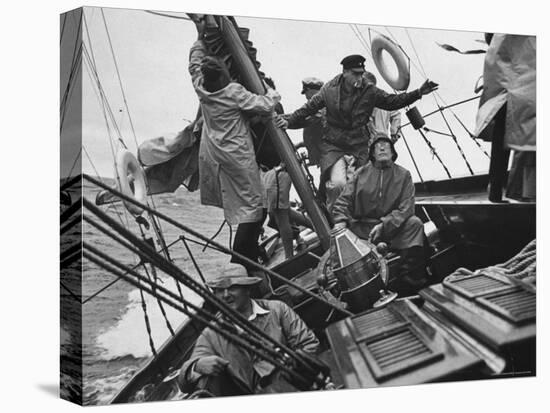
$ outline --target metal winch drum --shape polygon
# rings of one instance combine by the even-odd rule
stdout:
[[[378,251],[376,246],[370,242],[360,238],[346,228],[331,231],[330,260],[330,269],[337,280],[341,293],[340,298],[348,304],[350,310],[357,313],[373,307],[381,295],[380,291],[384,291],[388,276],[388,270],[386,261]]]

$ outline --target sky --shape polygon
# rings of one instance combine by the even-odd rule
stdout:
[[[457,102],[474,96],[473,89],[483,70],[483,55],[462,55],[445,51],[437,43],[451,44],[461,50],[485,48],[482,33],[380,26],[356,25],[363,38],[363,43],[349,24],[247,17],[236,17],[238,25],[248,28],[264,72],[274,79],[286,111],[291,112],[306,102],[300,92],[302,78],[314,75],[326,81],[341,72],[340,60],[346,55],[358,53],[367,57],[366,67],[377,76],[379,87],[392,92],[375,68],[369,49],[370,38],[378,32],[395,38],[411,59],[411,80],[408,91],[418,88],[427,77],[441,84],[436,98],[427,95],[415,104],[422,113],[432,112],[437,106]],[[84,33],[85,48],[94,60],[100,81],[126,145],[136,154],[136,143],[159,136],[166,136],[182,129],[194,118],[198,104],[187,70],[188,51],[196,38],[196,28],[191,21],[162,17],[139,10],[115,9],[85,8]],[[109,134],[90,65],[84,57],[82,77],[82,135],[84,151],[82,159],[83,172],[113,177],[113,155],[120,145],[116,141],[111,151]],[[412,150],[424,180],[445,178],[445,172],[416,131],[407,126],[403,132]],[[452,137],[429,133],[428,137],[453,176],[466,176],[469,172]],[[486,172],[489,160],[455,119],[453,113],[445,111],[447,119],[474,171]],[[477,100],[452,109],[470,131],[474,131]],[[414,181],[419,179],[403,142],[397,144],[400,164],[411,170]],[[450,133],[440,114],[425,119],[431,130]],[[126,108],[109,42],[110,37],[128,107]],[[301,131],[289,131],[292,141],[301,141]],[[69,15],[65,24],[74,28],[78,20]],[[72,43],[70,31],[66,29],[62,42]],[[70,134],[72,121],[69,115],[64,128]],[[67,149],[75,154],[80,148]],[[186,17],[182,13],[169,14]],[[408,122],[403,113],[402,122]]]

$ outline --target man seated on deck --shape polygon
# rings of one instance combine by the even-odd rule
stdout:
[[[402,295],[415,293],[426,284],[425,266],[423,250],[424,233],[422,221],[414,215],[415,207],[415,188],[409,171],[394,163],[398,155],[389,137],[381,135],[371,145],[369,153],[370,162],[356,171],[335,203],[333,213],[336,228],[347,227],[360,238],[369,239],[373,242],[383,241],[388,243],[392,249],[398,250],[402,258],[402,267],[390,288]]]
[[[208,379],[210,388],[218,395],[265,393],[273,393],[297,391],[272,364],[249,353],[220,335],[210,328],[206,328],[198,338],[191,356],[183,365],[180,371],[179,382],[183,392],[192,392],[200,379]],[[314,334],[291,308],[280,301],[250,299],[250,289],[262,281],[257,277],[249,277],[245,268],[238,264],[228,264],[220,278],[208,283],[217,296],[251,323],[258,327],[274,339],[296,351],[300,351],[313,356],[318,350],[319,342]],[[236,385],[238,390],[234,390]]]

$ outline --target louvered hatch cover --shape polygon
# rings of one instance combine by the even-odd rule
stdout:
[[[413,368],[419,367],[421,365],[433,362],[443,357],[442,352],[437,351],[430,346],[427,341],[422,338],[414,328],[408,325],[389,334],[382,335],[372,340],[366,340],[359,344],[359,348],[367,361],[376,380],[380,382],[389,378],[397,374],[403,373]]]
[[[387,307],[352,318],[353,322],[349,325],[359,349],[376,381],[380,382],[424,364],[434,362],[443,357],[443,353],[435,349],[410,322],[399,313]]]
[[[407,324],[407,321],[397,312],[393,311],[386,307],[354,317],[350,326],[356,342],[360,342],[369,338],[373,338],[379,335]]]
[[[446,279],[442,283],[448,288],[460,294],[469,298],[474,298],[480,295],[509,289],[511,285],[508,281],[500,277],[494,276],[496,275],[483,273],[461,278]]]
[[[476,300],[490,310],[497,313],[509,321],[518,324],[533,321],[536,317],[536,294],[518,287],[508,290],[486,294],[477,298]]]

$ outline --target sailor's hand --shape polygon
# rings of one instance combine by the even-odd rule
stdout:
[[[288,121],[281,116],[279,115],[278,115],[274,117],[274,122],[276,126],[282,129],[286,129],[288,126]]]
[[[230,362],[220,357],[212,355],[214,356],[209,356],[203,357],[197,360],[194,367],[195,371],[200,374],[205,375],[220,375],[225,369]]]
[[[202,40],[204,33],[206,24],[205,15],[203,14],[189,14],[189,15],[191,19],[195,24],[197,29],[198,35],[198,40]]]
[[[391,134],[391,138],[390,136],[391,141],[395,144],[401,137],[400,133],[395,133],[397,134]]]
[[[333,229],[336,230],[343,229],[347,228],[347,224],[344,220],[344,222],[339,222],[335,224]]]
[[[374,242],[382,236],[383,229],[383,225],[381,222],[373,227],[369,234],[369,239],[373,242]]]
[[[419,90],[422,95],[426,95],[438,89],[439,85],[439,84],[429,80],[426,80],[422,85]]]

